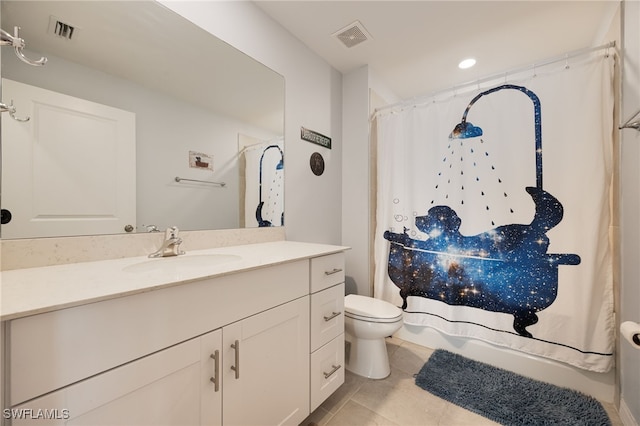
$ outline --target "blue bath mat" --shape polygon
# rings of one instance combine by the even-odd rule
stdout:
[[[601,404],[593,398],[573,390],[563,388],[535,380],[446,351],[438,349],[431,356],[416,376],[415,382],[420,387],[443,399],[504,425],[514,426],[527,425],[560,425],[564,426],[611,425],[610,419]]]

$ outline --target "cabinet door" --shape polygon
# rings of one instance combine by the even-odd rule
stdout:
[[[223,378],[224,382],[223,421],[225,425],[276,425],[285,424],[298,425],[309,414],[309,298],[306,296],[235,323],[223,328]]]
[[[14,425],[33,424],[35,418],[39,424],[86,425],[96,426],[103,425],[221,425],[221,386],[217,391],[214,383],[215,363],[211,355],[220,350],[221,329],[207,334],[140,359],[11,409]]]

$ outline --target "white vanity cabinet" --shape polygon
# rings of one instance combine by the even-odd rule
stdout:
[[[310,410],[313,411],[344,382],[344,304],[345,288],[344,257],[343,252],[311,259],[310,288],[311,294],[311,355],[310,378],[311,382],[310,405]]]
[[[74,384],[14,408],[17,412],[30,413],[24,417],[30,417],[39,410],[47,410],[56,417],[49,424],[97,426],[102,425],[264,425],[297,424],[308,415],[308,407],[309,329],[308,296],[296,300],[255,315]],[[14,420],[13,425],[32,424],[33,418]]]
[[[344,382],[344,256],[340,253],[292,261],[220,275],[124,296],[13,319],[5,325],[7,393],[3,412],[5,425],[33,424],[35,415],[39,424],[90,425],[297,425]],[[7,420],[7,410],[11,410],[12,420]]]

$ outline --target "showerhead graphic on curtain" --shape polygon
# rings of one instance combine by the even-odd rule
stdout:
[[[466,236],[459,231],[462,221],[451,205],[433,205],[424,216],[415,216],[415,227],[426,235],[426,239],[412,239],[405,226],[403,233],[385,232],[383,237],[389,241],[388,274],[393,283],[399,288],[405,310],[408,296],[419,296],[443,302],[449,305],[460,305],[514,315],[513,329],[522,336],[533,337],[525,328],[538,322],[536,313],[549,307],[555,301],[558,291],[558,268],[562,265],[579,265],[580,257],[576,254],[547,253],[549,242],[548,232],[563,220],[563,207],[561,202],[543,188],[541,105],[536,94],[524,87],[507,84],[479,93],[468,105],[459,124],[454,129],[449,137],[449,145],[477,139],[483,135],[482,129],[466,121],[467,115],[473,104],[483,96],[505,89],[515,89],[527,95],[533,101],[535,129],[536,186],[523,187],[535,204],[535,213],[530,223],[517,223],[495,226],[479,234]],[[452,169],[448,164],[455,159],[444,157],[443,170],[437,171],[440,178],[445,179]],[[477,151],[477,144],[468,150],[471,157],[490,154]],[[476,162],[471,159],[466,172],[476,167]],[[500,185],[499,181],[485,185]],[[483,209],[490,210],[492,206],[486,205]],[[476,175],[475,181],[480,182],[481,178]],[[462,157],[454,160],[462,162]],[[459,190],[464,192],[464,184]]]

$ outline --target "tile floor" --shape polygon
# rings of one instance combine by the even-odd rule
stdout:
[[[441,399],[416,386],[413,375],[417,373],[434,350],[395,338],[388,338],[387,343],[391,367],[391,375],[383,380],[371,380],[346,372],[344,384],[300,425],[334,426],[343,425],[353,426],[392,425],[411,426],[415,425],[474,426],[497,425],[496,423]],[[613,426],[621,426],[622,422],[613,404],[602,403],[611,418]]]

